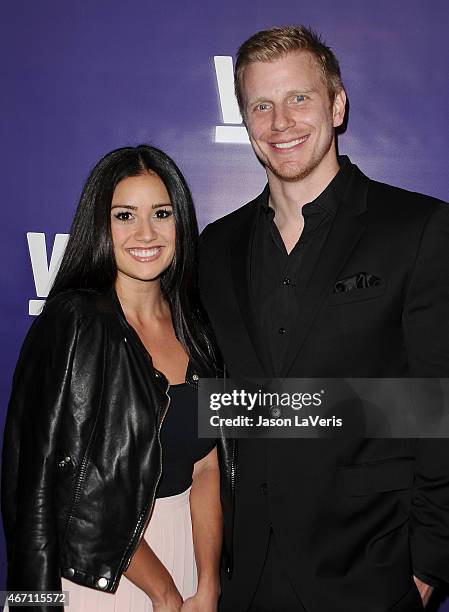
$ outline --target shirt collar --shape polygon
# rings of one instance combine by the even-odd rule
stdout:
[[[319,196],[312,201],[303,206],[302,211],[305,216],[321,211],[323,211],[333,216],[336,214],[339,205],[343,198],[353,170],[353,166],[347,156],[339,156],[338,160],[340,168],[336,175]],[[261,210],[273,220],[275,211],[269,205],[269,189],[265,189],[265,196],[261,201]]]

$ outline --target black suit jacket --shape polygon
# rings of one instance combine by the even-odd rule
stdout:
[[[234,558],[233,582],[250,597],[266,549],[263,529],[265,504],[260,493],[261,480],[269,486],[269,515],[291,579],[307,610],[314,612],[380,612],[399,609],[411,592],[419,607],[411,574],[415,573],[430,582],[449,581],[449,444],[447,440],[377,439],[286,440],[224,442],[221,450],[226,552]],[[298,321],[283,372],[283,377],[449,377],[449,207],[440,201],[370,180],[354,165],[351,179],[307,288],[298,303]],[[267,188],[257,199],[208,226],[202,234],[199,288],[231,377],[270,377],[250,297],[248,277],[252,239],[260,198],[267,198]],[[362,273],[376,276],[380,281],[374,286],[343,292],[334,292],[336,281],[353,277]],[[234,610],[245,609],[245,594]]]

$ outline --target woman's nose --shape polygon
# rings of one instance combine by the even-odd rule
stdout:
[[[139,221],[138,227],[136,229],[135,236],[136,240],[144,242],[149,242],[157,237],[157,233],[153,224],[150,219],[144,220]]]

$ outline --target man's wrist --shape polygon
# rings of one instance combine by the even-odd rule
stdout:
[[[206,595],[209,597],[218,599],[220,595],[221,591],[220,583],[218,575],[217,576],[211,575],[206,576],[202,576],[199,580],[197,590],[197,594],[202,595]]]

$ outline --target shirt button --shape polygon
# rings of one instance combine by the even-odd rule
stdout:
[[[285,277],[283,280],[283,284],[287,286],[291,284],[291,281],[289,277]]]
[[[106,588],[108,584],[108,581],[105,577],[98,579],[96,583],[97,587],[104,589]]]
[[[282,327],[280,329],[279,327],[278,333],[282,335],[286,333],[286,329]]]
[[[194,381],[198,381],[199,379],[199,378],[198,374],[194,373],[193,372],[192,378]]]

